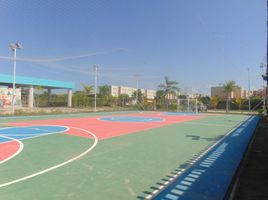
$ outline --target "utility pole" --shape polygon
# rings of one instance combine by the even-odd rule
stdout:
[[[98,65],[93,65],[94,74],[95,78],[94,85],[94,112],[98,111],[97,110],[97,82],[98,68],[99,68]]]

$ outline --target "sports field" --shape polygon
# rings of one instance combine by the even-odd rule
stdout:
[[[0,136],[0,199],[11,200],[27,200],[31,199],[46,200],[58,200],[63,199],[82,200],[86,199],[97,200],[141,199],[146,197],[155,190],[156,185],[175,171],[183,170],[189,166],[192,160],[200,155],[228,133],[241,125],[242,122],[247,120],[250,116],[234,115],[220,115],[150,112],[115,112],[111,113],[101,113],[19,117],[10,117],[0,118],[1,125]]]

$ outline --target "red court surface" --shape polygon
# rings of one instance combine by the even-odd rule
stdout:
[[[16,141],[8,141],[10,142],[0,143],[0,162],[2,162],[12,156],[19,150],[20,146],[20,144]]]
[[[12,123],[8,123],[13,126],[48,125],[57,125],[84,129],[93,133],[100,139],[105,139],[118,136],[132,133],[140,131],[159,127],[171,124],[199,119],[205,117],[205,115],[200,115],[172,116],[168,116],[161,113],[151,114],[144,114],[138,113],[140,114],[130,114],[112,115],[108,115],[109,117],[114,116],[132,116],[149,117],[153,117],[162,118],[165,120],[158,122],[120,122],[102,121],[98,119],[106,116],[74,118],[57,119],[49,120],[36,120],[24,122]],[[85,135],[79,131],[71,128],[67,133],[68,134],[85,137],[90,137]]]

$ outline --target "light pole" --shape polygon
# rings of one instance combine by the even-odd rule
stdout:
[[[138,104],[138,87],[139,75],[137,74],[134,75],[136,79],[136,104]]]
[[[94,89],[94,110],[96,113],[97,109],[97,79],[98,67],[99,69],[98,65],[93,65],[94,74],[95,78]]]
[[[15,103],[14,105],[15,101],[14,103],[15,97],[15,92],[16,76],[16,55],[17,49],[22,49],[23,47],[20,43],[16,42],[18,43],[11,43],[9,46],[13,52],[13,82],[12,97],[12,114],[14,114],[15,110]]]
[[[263,103],[264,113],[266,113],[266,94],[265,85],[265,81],[263,78]],[[261,62],[260,67],[262,70],[261,72],[262,76],[265,76],[265,69],[267,66],[267,64],[262,63]]]
[[[250,96],[251,98],[250,91],[250,70],[251,69],[247,68],[248,72],[248,100],[249,112],[251,109],[251,101]]]

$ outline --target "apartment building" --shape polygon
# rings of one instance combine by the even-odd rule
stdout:
[[[118,97],[119,95],[119,86],[115,86],[111,85],[112,86],[109,86],[110,91],[109,91],[111,96]]]
[[[218,96],[223,99],[227,97],[227,93],[225,91],[223,86],[214,86],[212,87],[211,88],[211,96]],[[247,93],[245,89],[241,87],[236,87],[236,89],[232,92],[231,93],[231,98],[245,98],[247,97]]]
[[[110,94],[115,97],[117,97],[121,94],[127,94],[130,98],[133,94],[137,89],[137,88],[128,87],[124,86],[116,86],[112,85],[108,87],[110,87]],[[140,88],[141,91],[144,96],[148,99],[154,99],[154,98],[156,94],[156,90],[149,90]]]
[[[154,99],[156,95],[156,90],[146,90],[145,95],[146,98],[149,99]]]

